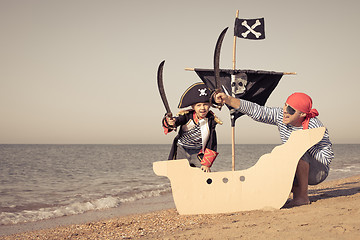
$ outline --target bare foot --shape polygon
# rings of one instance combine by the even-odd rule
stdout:
[[[282,208],[290,208],[304,205],[308,205],[311,204],[310,200],[308,199],[294,199],[290,201],[287,201]]]

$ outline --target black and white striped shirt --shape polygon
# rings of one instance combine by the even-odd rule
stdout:
[[[275,125],[279,128],[280,137],[283,143],[287,141],[293,131],[302,130],[302,126],[300,127],[296,127],[289,125],[283,124],[283,109],[278,107],[274,108],[259,105],[245,100],[241,100],[240,108],[236,110],[247,115],[253,119],[253,120],[269,124]],[[332,148],[332,144],[330,140],[327,127],[325,133],[320,142],[313,146],[308,150],[309,154],[315,159],[323,164],[329,169],[329,165],[334,157],[334,154]],[[323,125],[318,118],[315,117],[310,119],[308,129],[323,127]]]
[[[195,149],[201,149],[202,145],[202,138],[200,125],[201,124],[197,123],[190,129],[186,129],[181,136],[178,141],[179,142],[177,143],[186,148]]]

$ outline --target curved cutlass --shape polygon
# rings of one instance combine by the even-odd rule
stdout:
[[[215,84],[215,88],[212,95],[211,96],[211,103],[213,99],[213,98],[216,94],[217,93],[222,92],[220,74],[220,55],[222,43],[226,33],[228,29],[228,27],[224,29],[219,36],[215,47],[214,56],[214,70]],[[220,109],[221,110],[222,105],[214,105],[213,103],[213,106]]]
[[[163,82],[163,68],[165,61],[164,59],[160,64],[158,68],[157,77],[157,81],[159,92],[165,108],[166,109],[166,113],[165,115],[170,118],[172,118],[172,113],[169,106],[165,92]]]

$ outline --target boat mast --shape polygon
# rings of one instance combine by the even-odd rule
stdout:
[[[232,170],[235,171],[235,122],[234,115],[231,115],[231,120],[232,138]],[[233,70],[237,69],[236,68],[236,45],[237,35],[236,37],[234,33],[233,46],[233,56],[232,63]],[[239,10],[237,10],[236,13],[236,20],[239,16]],[[233,79],[233,76],[232,77]]]

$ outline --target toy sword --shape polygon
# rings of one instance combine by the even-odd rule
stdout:
[[[220,76],[220,53],[223,40],[228,28],[228,27],[224,29],[219,36],[217,41],[214,53],[214,71],[215,83],[215,87],[214,92],[211,97],[213,100],[213,96],[217,94],[216,93],[222,92],[222,88]],[[221,110],[222,105],[213,105],[213,106],[218,108]]]
[[[170,118],[172,118],[172,113],[169,106],[165,92],[163,82],[163,68],[165,61],[165,60],[161,62],[158,68],[157,76],[157,80],[159,92],[165,108],[166,110],[166,116]]]

